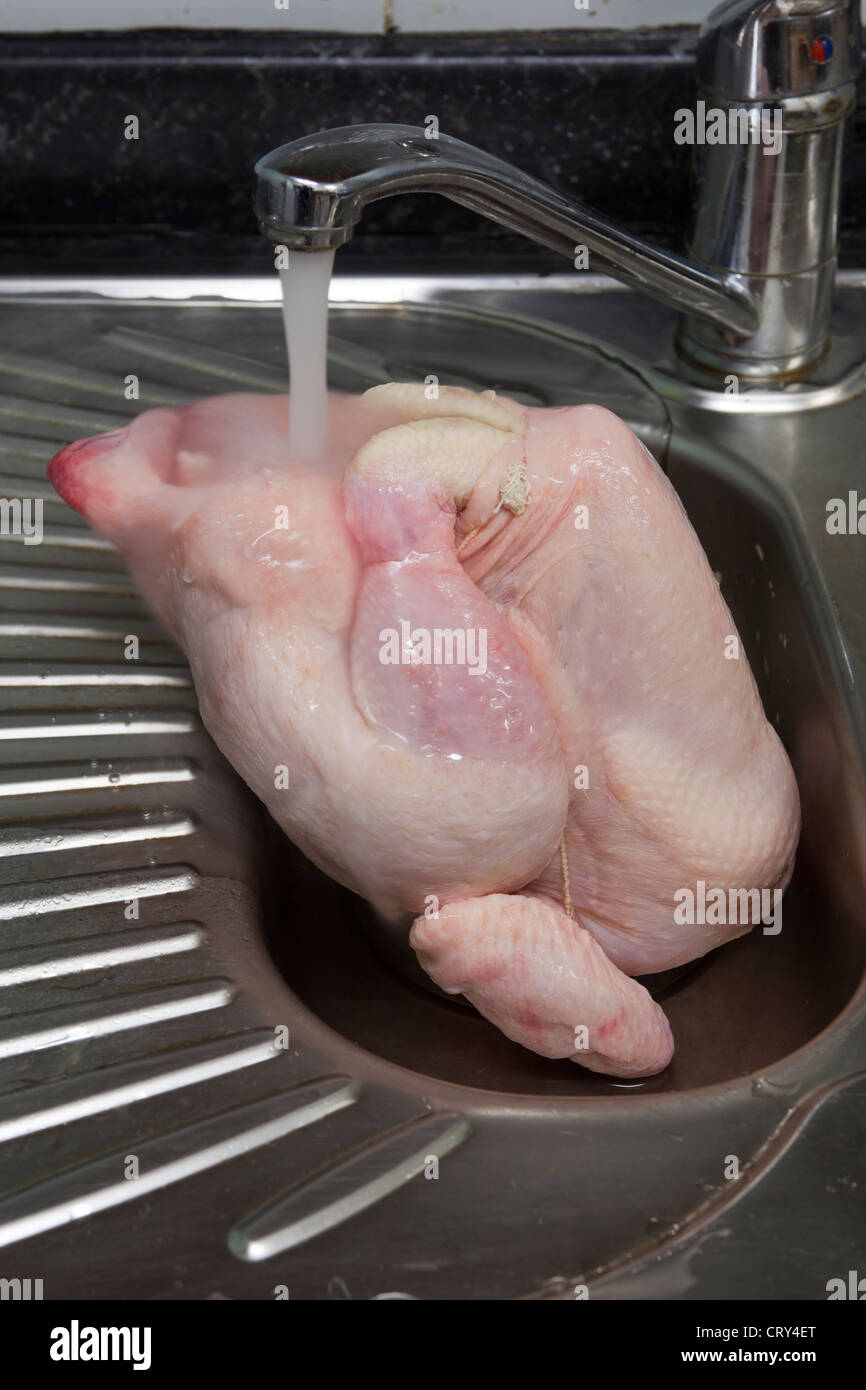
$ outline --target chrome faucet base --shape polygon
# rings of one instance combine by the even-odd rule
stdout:
[[[835,256],[822,265],[807,271],[785,276],[749,276],[744,279],[761,310],[761,325],[754,335],[746,336],[720,331],[704,320],[688,316],[681,319],[676,338],[677,349],[684,358],[725,377],[731,375],[757,382],[776,381],[782,383],[800,376],[823,359],[830,345],[829,324],[832,306],[836,264]]]
[[[685,357],[718,371],[755,380],[787,380],[804,372],[826,354],[837,252],[839,194],[845,123],[857,100],[854,82],[859,60],[859,5],[812,0],[748,2],[733,0],[712,12],[700,34],[697,57],[700,100],[730,124],[739,118],[745,131],[773,129],[773,146],[754,141],[701,147],[697,168],[698,194],[689,252],[700,264],[739,272],[760,309],[760,328],[749,337],[723,332],[690,315],[681,323],[677,341]]]

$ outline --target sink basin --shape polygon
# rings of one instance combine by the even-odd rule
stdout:
[[[0,374],[0,494],[45,497],[44,544],[0,539],[0,624],[7,652],[0,666],[0,916],[0,1097],[0,1245],[15,1245],[16,1264],[51,1273],[52,1297],[269,1297],[276,1281],[300,1298],[371,1297],[396,1291],[420,1298],[573,1297],[575,1283],[617,1298],[640,1276],[640,1297],[666,1296],[644,1270],[724,1225],[734,1233],[742,1194],[770,1192],[785,1151],[826,1104],[854,1106],[866,1035],[866,789],[862,705],[866,636],[857,577],[862,539],[826,531],[827,501],[856,487],[851,461],[866,429],[866,398],[857,371],[795,387],[783,397],[720,397],[676,377],[671,356],[673,317],[607,282],[591,277],[410,283],[381,277],[335,282],[330,384],[353,391],[384,380],[427,377],[510,393],[535,404],[599,401],[625,417],[662,462],[682,498],[732,608],[768,713],[790,752],[802,793],[804,836],[778,936],[755,931],[674,976],[647,980],[666,1009],[678,1043],[672,1067],[650,1081],[621,1083],[538,1058],[511,1043],[466,1006],[420,987],[381,953],[368,906],[320,874],[284,840],[202,731],[184,659],[146,615],[118,557],[43,485],[45,462],[62,442],[112,427],[140,409],[229,390],[284,390],[284,351],[275,285],[257,282],[3,286]],[[843,1211],[809,1270],[780,1267],[774,1296],[819,1298],[852,1226]],[[681,1297],[718,1297],[721,1276],[709,1260],[683,1266]],[[117,1182],[118,1154],[146,1153],[150,1187]],[[766,1275],[744,1255],[739,1297],[768,1297]],[[854,323],[863,285],[840,285],[841,323]],[[849,1160],[830,1145],[812,1171],[817,1185]],[[141,634],[142,661],[124,663],[122,637]],[[86,1269],[77,1253],[82,1209],[90,1210]],[[111,1254],[133,1241],[148,1257],[129,1263]],[[723,1158],[739,1155],[740,1183],[725,1181]],[[138,402],[122,398],[130,374],[141,384]],[[448,1182],[424,1180],[432,1156]]]

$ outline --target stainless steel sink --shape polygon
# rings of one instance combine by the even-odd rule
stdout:
[[[828,534],[827,501],[865,484],[866,375],[857,367],[866,278],[840,283],[837,343],[820,376],[773,395],[720,396],[676,377],[671,344],[673,316],[596,276],[536,280],[336,280],[331,385],[345,390],[428,374],[546,404],[597,400],[626,417],[669,471],[733,609],[766,706],[793,758],[803,798],[804,837],[779,936],[751,933],[661,987],[679,1049],[667,1074],[624,1084],[544,1061],[511,1044],[470,1010],[413,985],[376,952],[362,903],[319,874],[285,841],[206,737],[183,658],[148,617],[116,554],[72,515],[43,482],[45,462],[62,442],[111,427],[139,409],[229,390],[282,390],[285,372],[276,285],[270,282],[0,285],[0,496],[45,497],[44,544],[0,539],[0,918],[0,1272],[45,1278],[45,1297],[270,1298],[280,1284],[294,1297],[565,1298],[585,1284],[593,1297],[819,1297],[864,1235],[852,1145],[866,1069],[866,792],[862,695],[866,656],[862,536]],[[797,1212],[780,1195],[794,1172],[805,1202],[827,1203],[819,1249],[800,1262]],[[140,634],[141,661],[123,660],[125,633]],[[123,381],[139,377],[140,401],[124,402]],[[724,1177],[728,1155],[739,1158],[739,1180]],[[734,1258],[739,1291],[724,1293]]]

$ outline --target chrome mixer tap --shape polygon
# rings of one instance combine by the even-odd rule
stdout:
[[[700,33],[697,52],[699,96],[691,132],[697,154],[698,198],[688,257],[672,254],[616,226],[611,220],[510,164],[452,137],[409,126],[370,123],[328,130],[286,144],[258,161],[256,209],[261,229],[273,241],[304,250],[335,249],[349,240],[368,203],[401,193],[436,192],[573,259],[576,246],[587,246],[594,267],[681,310],[677,344],[682,355],[712,372],[781,383],[818,361],[826,351],[836,261],[840,175],[845,119],[853,107],[860,52],[859,0],[728,0],[709,16]]]

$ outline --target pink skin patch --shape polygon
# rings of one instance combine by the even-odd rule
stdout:
[[[625,1009],[621,1009],[605,1022],[595,1025],[593,1036],[597,1042],[603,1042],[616,1037],[617,1033],[627,1024],[627,1015]]]
[[[543,1021],[535,1009],[530,1005],[526,1005],[518,1009],[516,1014],[517,1020],[521,1028],[530,1032],[542,1030],[543,1025]]]
[[[74,442],[63,449],[52,458],[47,469],[48,477],[55,489],[72,508],[84,516],[89,511],[88,502],[92,503],[94,488],[92,480],[88,480],[81,466],[119,447],[127,438],[129,427],[120,429]],[[101,480],[96,490],[100,503],[109,506],[113,499],[111,492]]]
[[[365,565],[404,560],[411,553],[431,555],[453,553],[455,505],[444,493],[439,498],[428,484],[415,481],[386,481],[351,475],[344,487],[346,521],[360,547]]]

